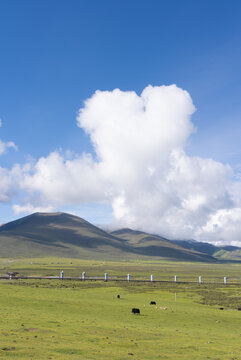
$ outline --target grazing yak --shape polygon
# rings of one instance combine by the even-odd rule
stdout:
[[[117,295],[118,300],[120,297],[120,295]]]
[[[156,305],[156,302],[155,301],[151,301],[150,304],[151,305]]]
[[[8,276],[11,278],[12,277],[14,277],[20,273],[16,272],[8,272],[7,275]]]
[[[135,314],[140,314],[140,309],[136,308],[132,308],[132,313]]]

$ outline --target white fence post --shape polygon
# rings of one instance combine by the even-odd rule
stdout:
[[[152,283],[154,280],[154,276],[152,274],[150,280]]]
[[[127,274],[127,281],[129,282],[131,279],[131,275],[129,274]]]
[[[202,276],[199,276],[199,284],[203,283],[202,282]]]
[[[85,280],[86,274],[84,271],[82,274],[82,280]]]
[[[108,281],[108,273],[105,273],[104,277],[105,275],[105,281]]]
[[[224,277],[224,283],[226,286],[227,282],[227,277]]]
[[[60,279],[63,280],[64,276],[64,271],[61,271],[60,274]]]
[[[176,284],[178,280],[177,279],[177,275],[175,275],[174,277],[174,281]]]

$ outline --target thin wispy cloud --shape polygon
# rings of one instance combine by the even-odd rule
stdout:
[[[9,148],[13,148],[16,152],[18,149],[14,142],[11,141],[5,142],[0,139],[0,155],[4,154],[5,153],[6,153]],[[0,128],[2,125],[2,121],[0,118]]]

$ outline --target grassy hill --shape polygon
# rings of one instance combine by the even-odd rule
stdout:
[[[128,243],[133,246],[140,247],[146,247],[147,252],[156,251],[162,251],[163,254],[168,254],[169,249],[177,247],[182,249],[191,250],[194,254],[197,253],[200,257],[200,253],[207,255],[217,260],[234,261],[241,261],[241,248],[236,246],[216,246],[212,244],[205,242],[200,242],[193,240],[169,240],[160,236],[124,228],[116,231],[111,232],[111,234],[120,238],[128,240]]]
[[[112,231],[111,234],[121,239],[125,239],[129,245],[135,248],[136,252],[140,251],[144,251],[146,255],[153,256],[161,256],[166,258],[187,260],[191,259],[195,261],[214,261],[214,259],[211,255],[202,253],[194,249],[185,248],[167,239],[157,235],[154,235],[139,231],[135,231],[127,228],[125,229],[121,229],[116,231]]]
[[[35,213],[4,225],[0,227],[0,257],[33,256],[54,256],[92,258],[116,258],[127,254],[132,251],[124,242],[117,238],[96,227],[83,219],[76,216],[64,213]]]
[[[182,246],[182,247],[198,251],[203,253],[208,254],[218,259],[219,260],[236,260],[240,261],[241,259],[241,248],[234,246],[216,246],[212,244],[204,242],[200,242],[192,240],[183,240],[181,241],[177,240],[175,241],[171,241],[178,245]]]
[[[161,237],[127,229],[120,230],[115,232],[108,233],[93,225],[83,219],[76,216],[64,213],[36,213],[8,223],[0,227],[0,257],[39,257],[48,256],[69,257],[87,259],[120,260],[163,258],[167,259],[191,261],[214,261],[213,257],[191,249],[187,249]]]
[[[234,246],[216,246],[212,244],[205,242],[200,242],[193,240],[169,240],[160,236],[124,228],[116,231],[111,232],[111,234],[120,238],[128,240],[128,243],[133,246],[142,247],[146,247],[149,252],[154,247],[156,251],[158,249],[155,247],[163,247],[164,249],[160,249],[163,253],[163,254],[168,252],[168,248],[172,248],[176,246],[183,249],[190,250],[195,253],[204,254],[216,259],[216,260],[235,261],[241,261],[241,248]]]
[[[220,260],[226,260],[241,261],[241,249],[237,247],[233,247],[233,249],[230,249],[230,247],[218,247],[217,251],[213,254],[214,257]]]

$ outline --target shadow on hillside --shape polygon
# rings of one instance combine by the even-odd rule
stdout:
[[[136,248],[135,247],[136,253],[141,254],[146,253],[144,254],[148,256],[163,257],[175,260],[193,261],[210,262],[216,262],[216,259],[212,257],[205,254],[189,254],[184,250],[159,246],[144,246],[146,247],[140,247]]]

